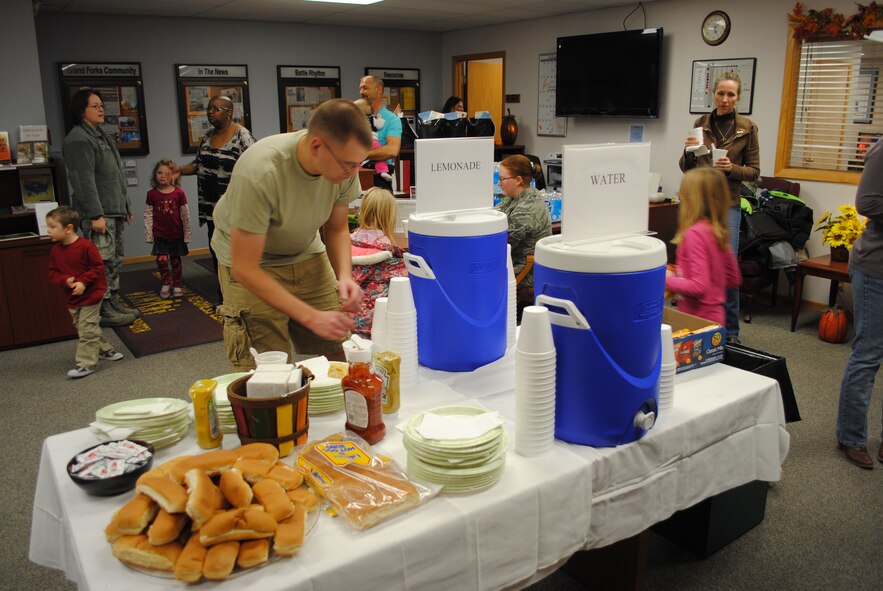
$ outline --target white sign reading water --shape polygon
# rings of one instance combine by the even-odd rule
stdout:
[[[422,139],[415,140],[416,177],[419,181],[419,194],[417,200],[417,212],[421,214],[464,209],[489,208],[493,206],[493,137],[476,138]]]
[[[648,205],[647,190],[649,179],[650,143],[583,145],[564,145],[563,150],[563,186],[567,188],[562,200],[562,241],[569,242],[585,239],[595,239],[647,232],[648,224]]]

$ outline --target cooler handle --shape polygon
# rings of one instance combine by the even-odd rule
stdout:
[[[409,275],[430,280],[436,280],[436,276],[431,268],[422,256],[406,252],[403,255],[405,263],[408,268]]]
[[[549,315],[551,323],[556,325],[584,330],[590,330],[589,323],[572,301],[553,297],[543,294],[536,297],[536,305],[552,306],[566,310],[567,314],[562,314],[549,311]]]

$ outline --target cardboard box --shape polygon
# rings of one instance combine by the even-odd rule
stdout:
[[[675,358],[677,365],[676,373],[680,373],[722,361],[724,357],[726,334],[725,328],[711,321],[688,314],[666,306],[663,311],[663,323],[672,327]],[[685,329],[689,330],[689,334],[676,334]]]

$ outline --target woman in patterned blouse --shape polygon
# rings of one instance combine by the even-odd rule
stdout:
[[[214,229],[212,213],[217,202],[226,191],[235,163],[243,152],[256,141],[249,130],[233,121],[234,103],[228,96],[215,96],[209,102],[207,109],[208,120],[212,127],[202,139],[195,160],[191,163],[180,168],[180,174],[185,175],[197,174],[198,178],[198,217],[200,226],[207,225],[208,231],[209,246],[216,273],[218,268],[218,262],[215,254],[210,245]]]

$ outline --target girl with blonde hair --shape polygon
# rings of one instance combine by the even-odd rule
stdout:
[[[676,270],[667,272],[666,288],[679,296],[678,306],[681,311],[712,321],[725,327],[726,317],[724,306],[726,299],[726,290],[736,288],[741,284],[741,276],[730,242],[728,226],[729,192],[725,176],[718,170],[708,167],[692,169],[686,173],[680,186],[679,227],[672,242],[678,245],[676,256]]]
[[[363,289],[363,297],[359,311],[353,317],[356,325],[354,331],[370,338],[373,322],[374,306],[376,298],[388,296],[390,279],[407,276],[407,270],[403,258],[403,249],[396,245],[393,235],[396,218],[396,203],[394,197],[388,190],[374,187],[368,190],[363,197],[359,212],[359,226],[351,235],[353,280]]]

